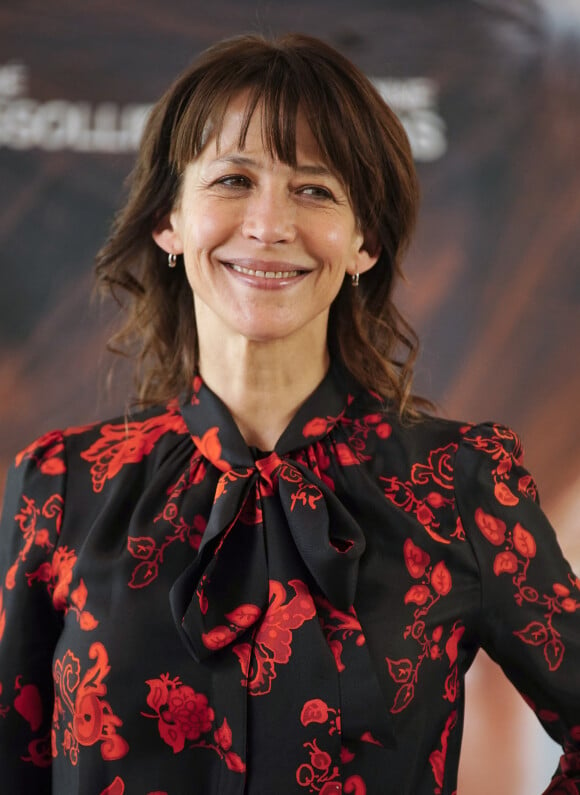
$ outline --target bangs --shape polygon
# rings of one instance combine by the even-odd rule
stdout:
[[[216,137],[218,142],[229,105],[241,94],[247,94],[247,103],[241,125],[238,143],[240,150],[244,148],[249,125],[255,112],[261,112],[262,143],[269,155],[292,167],[296,167],[296,130],[298,113],[302,114],[312,133],[324,162],[344,186],[359,217],[366,214],[359,204],[354,175],[365,171],[357,150],[362,139],[353,128],[349,109],[356,105],[355,97],[347,96],[344,87],[322,70],[317,70],[316,65],[294,52],[277,51],[264,54],[263,49],[256,59],[248,57],[241,63],[229,64],[227,69],[205,70],[198,81],[183,97],[175,115],[170,137],[169,159],[172,167],[179,177],[190,162],[197,158],[211,138]]]

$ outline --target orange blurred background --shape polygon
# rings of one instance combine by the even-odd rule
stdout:
[[[53,0],[48,4],[23,0],[15,8],[0,7],[0,274],[0,477],[17,450],[46,430],[122,413],[130,385],[127,367],[120,364],[107,390],[105,375],[110,363],[103,351],[112,309],[100,309],[90,301],[92,261],[121,199],[146,109],[201,49],[218,39],[238,33],[298,30],[320,36],[336,46],[369,74],[403,120],[411,139],[423,189],[423,203],[417,238],[407,261],[408,283],[399,290],[399,301],[424,342],[416,389],[436,401],[445,415],[472,420],[494,419],[512,425],[524,439],[528,465],[538,480],[544,508],[555,525],[567,558],[580,570],[580,448],[578,348],[580,344],[580,0],[471,0],[344,0],[282,3],[218,0],[211,4],[178,0],[168,5],[152,0],[82,4]],[[496,666],[481,654],[468,677],[465,738],[458,795],[529,795],[546,787],[560,754]]]

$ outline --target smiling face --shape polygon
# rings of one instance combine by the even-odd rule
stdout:
[[[183,254],[186,272],[193,293],[201,351],[205,335],[236,336],[260,343],[276,340],[325,340],[329,309],[347,273],[363,272],[373,266],[378,256],[368,253],[346,191],[339,178],[327,168],[308,125],[299,113],[296,123],[296,167],[274,159],[263,145],[260,105],[250,120],[243,148],[238,143],[247,99],[242,94],[227,108],[219,138],[210,138],[200,155],[186,167],[177,204],[154,232],[155,241],[168,253]]]

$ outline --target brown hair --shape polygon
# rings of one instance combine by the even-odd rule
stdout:
[[[297,110],[303,113],[326,162],[344,183],[362,231],[377,238],[382,248],[378,263],[362,276],[357,290],[346,280],[330,309],[328,340],[331,356],[340,360],[362,384],[392,401],[402,413],[425,403],[411,395],[412,370],[418,347],[416,335],[394,306],[392,293],[415,223],[418,206],[418,183],[408,140],[401,124],[369,81],[350,61],[324,42],[302,34],[289,34],[273,41],[252,35],[228,39],[206,50],[154,106],[145,129],[126,204],[117,216],[111,236],[96,258],[97,283],[103,292],[112,294],[127,311],[123,327],[111,338],[111,349],[137,356],[136,379],[140,404],[166,401],[190,386],[197,364],[197,341],[193,300],[183,267],[168,269],[166,256],[153,241],[152,231],[177,200],[184,167],[201,152],[210,134],[219,134],[228,103],[242,91],[248,91],[249,101],[239,140],[242,146],[253,111],[261,105],[265,145],[273,156],[294,166]]]

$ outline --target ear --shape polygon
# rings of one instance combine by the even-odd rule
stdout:
[[[361,235],[362,240],[353,263],[347,270],[349,274],[357,273],[361,274],[371,269],[377,262],[381,254],[382,249],[378,235],[377,233],[368,232],[363,236]]]
[[[176,254],[183,254],[183,244],[176,221],[175,212],[170,212],[162,217],[152,232],[152,236],[156,244],[167,253]]]

